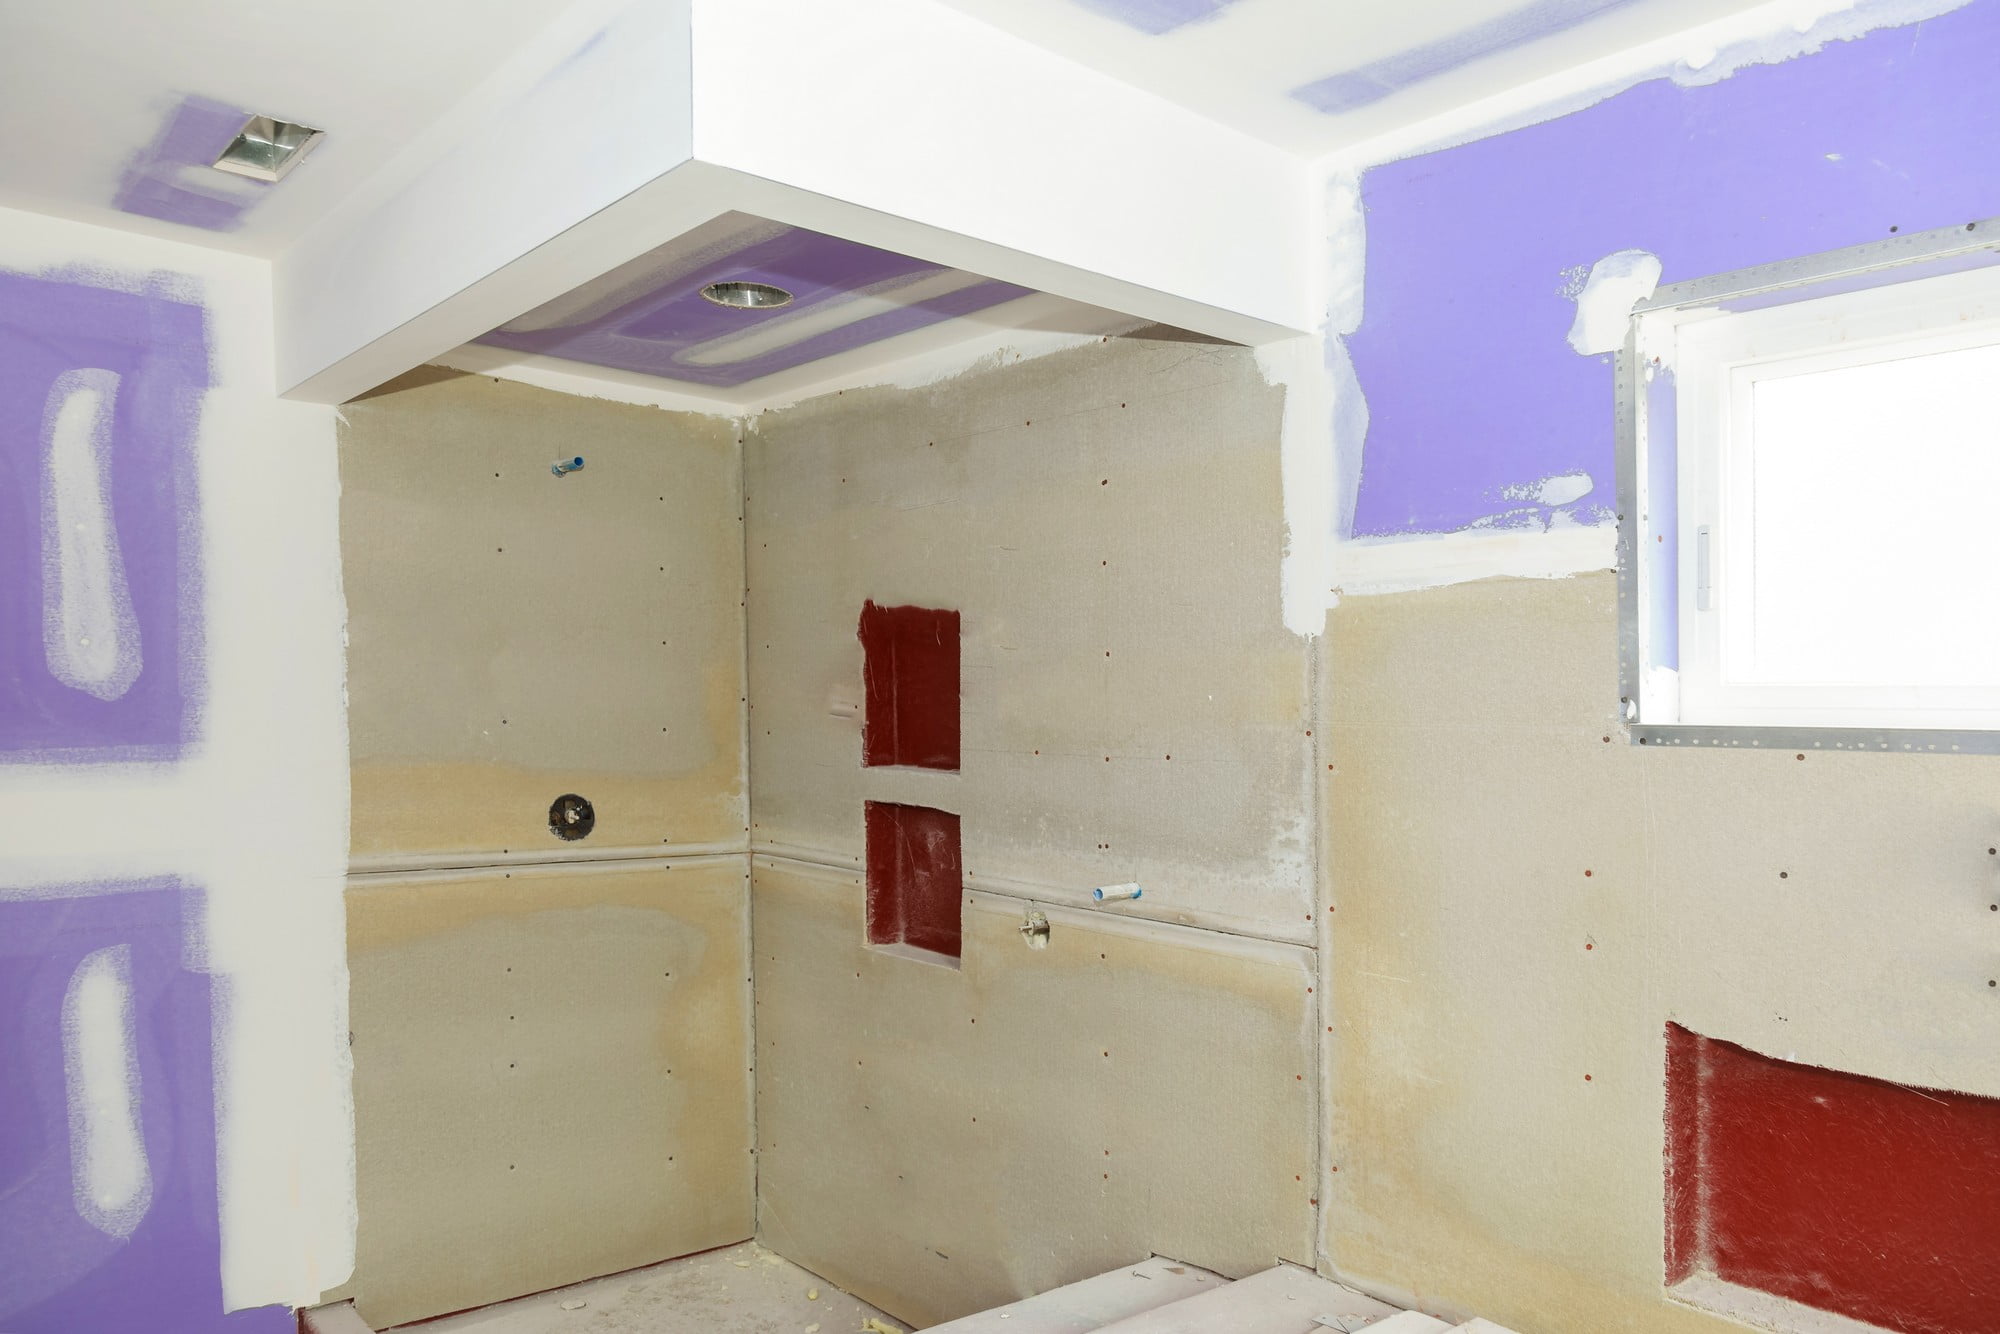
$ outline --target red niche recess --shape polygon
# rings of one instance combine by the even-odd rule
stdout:
[[[884,607],[865,602],[857,632],[864,649],[865,709],[863,735],[865,766],[906,766],[951,771],[960,769],[960,616],[958,611],[907,606]]]
[[[866,919],[868,942],[874,945],[902,944],[955,958],[961,955],[961,909],[963,882],[959,816],[927,807],[870,801],[866,803],[867,900]]]
[[[1922,1088],[1775,1059],[1669,1024],[1667,1032],[1667,1268],[1669,1283],[1702,1273],[1906,1334],[2000,1334],[2000,1099]]]

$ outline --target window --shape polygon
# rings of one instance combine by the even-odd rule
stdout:
[[[1642,743],[2000,750],[2000,420],[2000,256],[1991,247],[2000,228],[1978,224],[1664,289],[1636,315],[1620,369],[1622,592],[1626,715]]]

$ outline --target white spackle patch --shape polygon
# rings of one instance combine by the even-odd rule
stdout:
[[[1574,351],[1584,355],[1600,355],[1616,351],[1624,342],[1633,306],[1653,296],[1663,269],[1658,257],[1644,250],[1623,250],[1608,255],[1594,263],[1581,291],[1576,295],[1576,314],[1567,338]]]
[[[1905,26],[1961,8],[1972,0],[1771,0],[1700,26],[1570,68],[1343,149],[1339,161],[1364,168],[1482,139],[1580,111],[1654,78],[1667,77],[1686,87],[1716,83],[1749,66],[1779,63],[1882,28]]]
[[[1358,331],[1364,311],[1366,240],[1366,221],[1358,171],[1336,169],[1328,173],[1323,203],[1326,216],[1327,252],[1328,332],[1343,337]]]
[[[1818,51],[1835,41],[1851,41],[1885,27],[1905,26],[1961,8],[1970,0],[1779,0],[1768,8],[1778,15],[1790,14],[1789,26],[1760,35],[1747,35],[1720,47],[1717,60],[1698,68],[1684,66],[1673,73],[1676,80],[1686,86],[1698,86],[1728,76],[1753,65],[1774,64]]]
[[[62,1018],[75,1210],[82,1219],[111,1237],[128,1238],[149,1209],[153,1186],[141,1131],[140,1088],[131,993],[129,945],[99,948],[77,964],[65,995]]]
[[[1533,525],[1502,528],[1471,528],[1453,533],[1408,537],[1357,539],[1338,544],[1332,579],[1339,596],[1405,592],[1498,577],[1551,579],[1616,568],[1616,525]]]
[[[1530,506],[1511,509],[1495,514],[1482,516],[1469,523],[1464,531],[1542,531],[1548,527],[1547,517],[1540,508]]]
[[[44,461],[42,492],[43,627],[44,655],[51,674],[63,684],[109,702],[125,695],[143,668],[139,637],[111,513],[109,479],[112,421],[121,377],[105,368],[66,371],[55,380],[46,402],[43,427]]]
[[[1326,244],[1313,258],[1314,287],[1328,294],[1323,323],[1313,333],[1260,346],[1255,355],[1265,382],[1285,388],[1280,438],[1287,545],[1281,567],[1281,595],[1285,625],[1296,634],[1310,638],[1320,633],[1332,598],[1327,580],[1333,543],[1350,530],[1359,487],[1361,451],[1368,424],[1368,408],[1343,340],[1359,328],[1363,312],[1366,230],[1358,173],[1336,170],[1329,173],[1315,208],[1316,225]]]
[[[1327,605],[1321,578],[1331,540],[1335,460],[1327,439],[1335,412],[1334,393],[1325,362],[1329,342],[1310,334],[1256,348],[1256,363],[1265,382],[1285,389],[1280,426],[1282,487],[1286,527],[1286,547],[1280,563],[1281,604],[1286,627],[1296,634],[1312,638],[1322,629]]]
[[[1615,523],[1615,512],[1601,505],[1585,507],[1566,506],[1552,510],[1548,518],[1548,526],[1550,530],[1590,527],[1594,528],[1602,525]]]
[[[1546,477],[1537,482],[1506,487],[1501,494],[1509,500],[1529,501],[1542,506],[1557,507],[1573,504],[1594,490],[1594,482],[1588,473],[1575,472]]]

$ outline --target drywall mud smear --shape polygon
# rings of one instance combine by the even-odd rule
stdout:
[[[128,1238],[148,1210],[153,1186],[141,1130],[141,1092],[132,1007],[129,945],[117,945],[95,950],[76,967],[64,1000],[63,1021],[75,1206],[80,1217],[110,1237]]]
[[[64,372],[50,389],[45,424],[46,453],[43,466],[43,643],[50,673],[64,684],[104,700],[115,700],[129,690],[142,668],[142,654],[124,566],[111,513],[110,476],[112,424],[120,378],[115,372],[95,368]]]
[[[1343,1270],[1424,1293],[1538,1334],[1718,1334],[1741,1326],[1667,1301],[1663,1281],[1666,1026],[1669,1021],[1765,1055],[1924,1089],[2000,1096],[1993,959],[2000,956],[1993,812],[2000,807],[2000,761],[1990,757],[1630,746],[1618,724],[1616,576],[1606,571],[1561,581],[1497,580],[1345,601],[1329,615],[1324,674],[1329,690],[1330,985],[1334,1015],[1327,1252]]]
[[[747,893],[741,856],[726,861],[372,880],[348,891],[360,1219],[353,1295],[360,1313],[376,1328],[479,1305],[741,1240],[752,1231]]]
[[[924,1325],[1018,1299],[1157,1252],[1239,1277],[1282,1258],[1310,1262],[1313,1181],[1313,955],[1301,948],[1053,909],[1047,948],[1031,951],[1021,937],[1022,903],[973,893],[965,904],[962,970],[938,967],[865,947],[861,876],[757,858],[753,875],[757,1011],[759,1230],[765,1244],[909,1322]]]
[[[740,483],[735,429],[725,420],[569,396],[455,372],[423,369],[342,410],[342,542],[348,603],[354,854],[358,860],[437,852],[511,853],[565,847],[548,829],[549,803],[565,792],[586,797],[597,814],[587,847],[740,844],[746,822],[740,722],[743,700]],[[583,455],[587,467],[564,478],[550,474],[551,460]]]
[[[1624,343],[1632,309],[1639,302],[1653,296],[1663,269],[1658,257],[1642,250],[1620,250],[1595,262],[1576,296],[1576,314],[1567,338],[1574,351],[1585,356],[1615,353]]]

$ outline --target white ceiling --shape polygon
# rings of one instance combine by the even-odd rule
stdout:
[[[540,41],[568,10],[603,6],[604,0],[21,0],[0,11],[0,204],[192,240],[260,255],[274,255],[391,161],[400,149],[517,53]],[[1752,6],[1757,0],[937,0],[971,16],[1298,154],[1321,154],[1576,64]],[[204,232],[115,209],[121,176],[188,96],[324,127],[329,135],[294,175],[273,189],[221,184],[255,200],[234,230]],[[1495,43],[1502,47],[1340,115],[1317,111],[1291,95],[1303,85],[1415,51],[1415,67],[1429,68]],[[1475,38],[1450,51],[1453,34]]]
[[[427,130],[459,135],[492,92],[562,61],[619,6],[648,0],[0,0],[0,204],[274,258],[340,205],[379,193],[423,164]],[[1582,63],[1754,6],[1761,0],[934,0],[990,25],[1303,157],[1320,155]],[[210,123],[249,111],[322,127],[327,137],[291,176],[274,186],[253,186],[196,163],[158,165],[159,136],[191,98],[211,104]],[[1039,294],[776,374],[752,385],[759,394],[994,336],[1067,335],[1102,326],[1110,314]],[[204,230],[117,207],[135,164],[155,161],[145,179],[222,204],[228,217]],[[1296,91],[1331,78],[1345,90],[1336,113],[1313,108]]]
[[[938,0],[983,21],[1297,154],[1324,154],[1553,73],[1756,6],[1765,0]],[[1305,85],[1395,57],[1419,53],[1412,66],[1426,67],[1425,48],[1446,59],[1483,46],[1502,48],[1420,81],[1369,105],[1330,116],[1290,95]],[[1129,20],[1155,16],[1155,25],[1208,8],[1214,13],[1153,35]],[[1542,35],[1514,44],[1512,39],[1539,31]]]
[[[0,204],[268,256],[277,253],[391,159],[409,134],[428,126],[567,9],[572,0],[60,0],[51,4],[23,0],[0,7]],[[233,232],[203,231],[118,211],[112,205],[128,162],[147,148],[178,104],[189,95],[324,128],[328,136],[288,179],[265,191]]]

